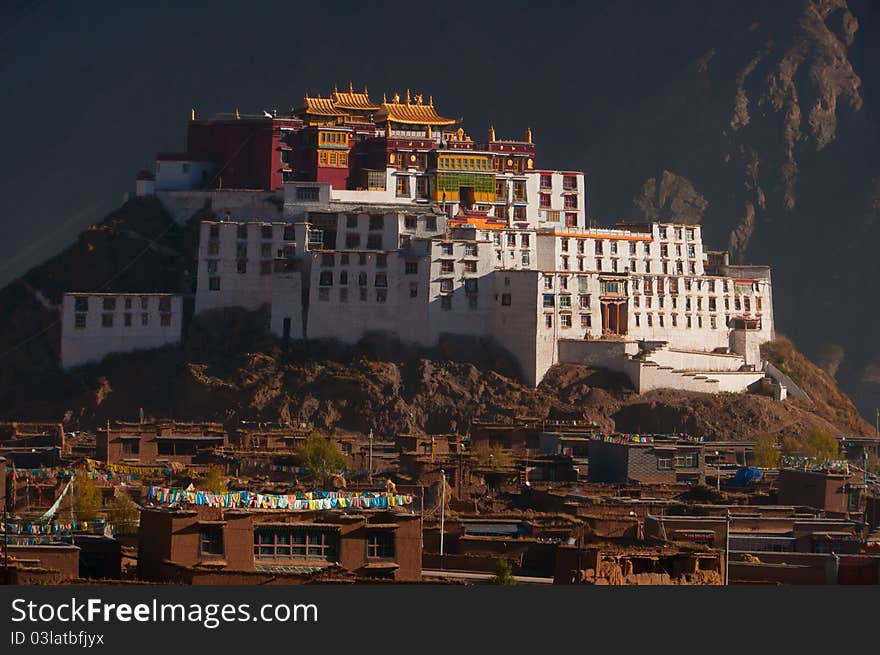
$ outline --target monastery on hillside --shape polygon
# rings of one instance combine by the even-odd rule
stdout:
[[[191,113],[185,153],[159,153],[154,173],[138,174],[137,194],[156,196],[175,219],[184,223],[200,210],[209,210],[215,218],[201,221],[194,312],[226,307],[271,307],[271,329],[282,339],[333,339],[352,344],[371,333],[385,333],[406,343],[433,346],[443,334],[493,338],[517,359],[525,382],[536,386],[555,363],[584,363],[625,373],[638,391],[664,387],[698,391],[742,391],[764,384],[783,399],[792,383],[761,361],[759,346],[774,335],[771,277],[768,266],[730,266],[726,253],[705,251],[699,225],[621,224],[612,230],[587,227],[584,173],[539,169],[530,128],[521,139],[500,139],[490,126],[485,143],[473,141],[456,120],[439,114],[432,98],[408,93],[376,101],[349,86],[348,91],[306,98],[289,114],[223,115],[204,120]],[[64,298],[61,363],[73,367],[114,352],[172,343],[181,338],[180,299],[73,293]],[[166,310],[151,318],[145,309],[156,302]]]

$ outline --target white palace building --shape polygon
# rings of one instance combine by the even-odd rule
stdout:
[[[241,117],[227,120],[232,129],[264,124],[281,145],[270,153],[279,168],[257,183],[217,184],[218,171],[242,168],[228,156],[193,151],[194,119],[186,154],[158,156],[156,176],[139,176],[139,193],[156,195],[171,214],[183,222],[200,208],[210,208],[216,218],[201,221],[194,313],[228,307],[270,307],[272,331],[284,340],[329,339],[351,344],[379,332],[406,343],[431,347],[444,335],[493,338],[518,361],[525,382],[536,386],[555,363],[580,363],[625,373],[639,392],[663,387],[708,392],[749,390],[775,373],[761,361],[759,346],[774,337],[772,284],[768,266],[731,266],[726,253],[704,250],[700,225],[622,224],[611,230],[587,227],[584,173],[536,169],[530,130],[523,141],[498,141],[492,129],[487,143],[479,145],[421,101],[371,103],[365,93],[335,93],[320,106],[311,99],[289,116]],[[63,307],[63,365],[84,363],[77,342],[95,360],[94,333],[100,323],[76,315],[73,294]],[[120,342],[118,320],[108,346],[151,347],[148,325],[137,324],[138,335]],[[184,177],[168,163],[197,162],[215,177]],[[345,175],[320,163],[332,161],[320,145],[345,154]],[[772,381],[778,399],[786,396],[784,380]],[[94,298],[87,305],[100,311],[104,301]]]

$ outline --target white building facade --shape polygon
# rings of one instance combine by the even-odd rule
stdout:
[[[100,361],[109,354],[156,348],[180,342],[182,329],[182,296],[167,294],[115,294],[65,293],[62,300],[61,364],[64,369]]]

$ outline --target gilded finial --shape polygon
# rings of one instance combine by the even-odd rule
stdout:
[[[422,105],[423,103],[423,95],[421,94],[417,94],[416,93],[415,98],[417,105]]]
[[[385,92],[383,92],[383,103],[387,104],[387,96]]]
[[[489,141],[492,142],[496,141],[496,135],[494,126],[490,126],[489,135]]]
[[[433,107],[433,99],[432,95],[429,95],[429,100],[428,102],[429,106]]]
[[[191,110],[191,119],[193,122],[196,118],[196,111],[194,107],[192,107]]]
[[[338,88],[337,84],[334,83],[334,93],[338,93]]]
[[[426,137],[427,139],[431,139],[432,137],[432,129],[430,125],[427,125],[426,128]]]
[[[353,88],[353,84],[351,80],[349,83],[349,92],[353,94],[354,93]]]
[[[240,119],[240,114],[239,109],[237,106],[235,109],[235,117],[237,120]]]
[[[530,127],[526,129],[526,139],[528,143],[532,143],[532,131]]]
[[[410,91],[408,87],[406,94],[406,103],[409,104],[411,103]]]
[[[400,100],[400,96],[399,93],[395,92],[392,98],[392,99],[395,104],[399,104]]]
[[[366,84],[365,83],[363,93],[366,95],[368,95],[368,89]]]

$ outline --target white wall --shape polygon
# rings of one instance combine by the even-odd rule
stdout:
[[[155,186],[156,190],[186,190],[198,188],[210,181],[215,167],[214,162],[193,160],[184,161],[174,160],[157,160],[156,165]]]
[[[182,297],[168,294],[93,294],[65,293],[62,302],[61,365],[66,368],[99,361],[109,354],[156,348],[180,342],[182,327]],[[87,307],[84,311],[77,311],[77,299],[86,303]],[[104,299],[114,303],[113,307],[104,308]],[[160,305],[163,301],[168,303],[167,310],[160,311]],[[105,317],[113,324],[104,325]],[[169,324],[162,325],[163,315]]]

